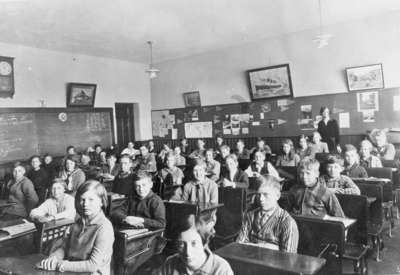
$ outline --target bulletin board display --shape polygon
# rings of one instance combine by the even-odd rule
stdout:
[[[152,110],[153,139],[170,139],[210,137],[219,134],[225,137],[269,137],[290,136],[304,134],[308,135],[315,131],[321,117],[319,112],[322,106],[328,107],[331,111],[331,117],[338,121],[341,135],[363,134],[367,131],[376,128],[390,128],[394,130],[400,130],[400,88],[391,88],[387,89],[303,97],[230,104],[162,110]]]

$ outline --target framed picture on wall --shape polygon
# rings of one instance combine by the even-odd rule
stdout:
[[[380,89],[384,88],[384,84],[383,71],[382,64],[372,64],[374,65],[369,65],[356,67],[352,67],[346,68],[346,73],[349,91],[354,91],[374,89]]]
[[[200,96],[199,91],[192,91],[194,92],[189,92],[183,93],[184,100],[185,106],[186,107],[190,107],[201,106]]]
[[[267,99],[272,98],[293,97],[293,92],[289,64],[283,64],[279,65],[249,70],[247,71],[248,83],[249,81],[250,95],[252,100]]]
[[[82,83],[70,83],[68,84],[67,95],[67,107],[94,107],[95,98],[97,85],[96,84]]]

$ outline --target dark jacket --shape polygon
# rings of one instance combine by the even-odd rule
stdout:
[[[157,195],[151,191],[146,197],[142,199],[135,194],[127,201],[112,213],[112,218],[115,223],[121,224],[127,216],[135,216],[140,217],[144,219],[144,227],[149,228],[155,229],[164,228],[166,223],[165,212],[165,207],[163,202],[161,198]]]
[[[232,181],[236,183],[236,187],[239,188],[248,188],[249,186],[249,182],[248,175],[243,171],[238,168],[234,176]],[[221,174],[221,183],[225,178],[229,180],[230,180],[229,175],[229,170],[227,169],[223,171],[223,174]]]
[[[44,168],[40,168],[40,169],[36,171],[32,169],[28,172],[27,177],[30,179],[34,186],[36,192],[39,198],[39,202],[44,202],[45,198],[46,191],[49,186],[50,180],[47,172]]]
[[[355,164],[350,167],[346,167],[342,173],[342,174],[346,175],[351,178],[367,178],[368,176],[367,172],[364,167],[360,166],[359,164]]]
[[[134,174],[132,173],[126,174],[122,172],[120,172],[115,178],[112,187],[112,192],[120,194],[127,196],[129,196],[133,194],[134,186]]]

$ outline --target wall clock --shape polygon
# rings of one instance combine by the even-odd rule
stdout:
[[[7,98],[5,97],[10,97],[12,98],[15,92],[14,81],[14,69],[13,62],[14,58],[10,57],[8,57],[0,56],[0,97]]]

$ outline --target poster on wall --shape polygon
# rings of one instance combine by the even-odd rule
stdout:
[[[357,108],[358,112],[373,111],[379,111],[378,91],[372,91],[374,92],[369,92],[357,93]]]
[[[159,111],[152,111],[152,131],[153,137],[162,137],[162,138],[168,135],[168,129],[172,129],[175,122],[175,117],[172,118],[170,115],[169,110],[163,110]]]
[[[210,138],[213,136],[212,133],[212,129],[213,129],[212,125],[212,121],[209,121],[205,122],[197,122],[185,123],[184,125],[185,133],[185,137],[188,138]]]

